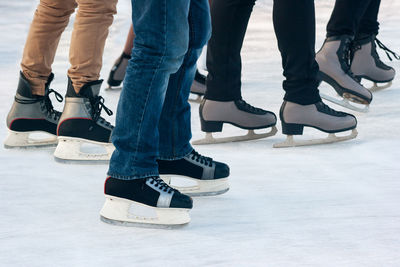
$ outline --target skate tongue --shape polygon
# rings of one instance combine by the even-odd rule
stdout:
[[[100,80],[92,81],[87,83],[80,89],[79,94],[76,94],[71,79],[68,77],[67,97],[77,97],[82,96],[90,99],[96,96],[98,96],[100,91],[101,85],[103,81],[102,79]]]

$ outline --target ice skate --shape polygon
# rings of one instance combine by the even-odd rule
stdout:
[[[104,104],[104,99],[99,94],[102,80],[87,83],[81,89],[79,94],[75,93],[71,80],[69,79],[64,109],[57,128],[58,144],[54,154],[57,161],[72,161],[85,162],[89,161],[96,162],[103,162],[109,160],[114,149],[114,147],[110,141],[111,133],[114,127],[108,122],[100,116],[101,111],[103,108],[108,115],[112,115],[112,111],[107,108]]]
[[[56,98],[60,102],[62,102],[63,98],[59,93],[49,88],[50,84],[53,79],[54,75],[50,75],[46,84],[45,85],[45,95],[43,96],[32,95],[30,84],[21,71],[15,99],[7,118],[8,135],[4,143],[4,148],[23,147],[31,147],[54,146],[57,144],[56,128],[61,115],[62,114],[54,109],[49,96],[53,92]]]
[[[140,226],[163,227],[183,225],[190,222],[189,212],[192,207],[192,199],[167,185],[163,180],[158,177],[130,180],[122,180],[108,177],[105,183],[105,194],[106,200],[104,205],[100,212],[100,217],[103,222],[126,226]]]
[[[199,72],[197,69],[194,80],[191,87],[191,93],[197,97],[194,99],[189,98],[189,101],[196,103],[200,103],[206,91],[206,84],[205,86],[206,81],[206,77],[199,73]]]
[[[373,86],[368,90],[374,91],[378,91],[390,87],[394,78],[396,73],[394,69],[381,61],[377,52],[376,48],[376,44],[385,51],[389,59],[392,60],[389,53],[396,59],[400,59],[399,55],[389,49],[378,40],[375,35],[370,36],[365,36],[365,38],[359,39],[353,42],[351,62],[351,70],[358,79],[365,79],[373,82]]]
[[[123,53],[122,54],[115,62],[110,72],[108,80],[107,79],[108,86],[109,87],[105,89],[121,89],[121,84],[124,79],[126,70],[129,60],[131,57],[130,55]]]
[[[354,76],[350,69],[350,55],[351,37],[344,35],[342,36],[336,36],[327,38],[319,52],[316,55],[316,60],[319,66],[318,78],[322,81],[324,81],[333,87],[341,99],[340,99],[321,93],[321,97],[334,103],[353,110],[361,112],[367,112],[369,105],[372,100],[372,93],[359,83],[359,82]],[[360,107],[351,103],[352,102],[363,105]]]
[[[282,125],[282,132],[288,136],[285,142],[274,144],[273,147],[278,148],[299,146],[303,146],[332,143],[352,139],[356,137],[357,133],[356,129],[357,121],[353,115],[342,112],[338,112],[330,108],[322,102],[309,105],[300,105],[292,102],[284,101],[280,110],[280,117]],[[302,135],[304,127],[311,127],[327,133],[329,133],[328,137],[320,139],[297,141],[292,137],[295,135]],[[350,134],[346,136],[336,136],[335,133],[349,131],[351,130]]]
[[[162,179],[171,186],[183,193],[192,196],[206,196],[223,194],[229,190],[228,175],[229,177],[229,167],[223,163],[215,161],[211,158],[203,156],[193,150],[190,154],[179,160],[158,160],[159,170]]]
[[[203,100],[199,110],[200,114],[201,127],[202,131],[206,132],[206,136],[204,139],[196,140],[192,142],[195,145],[209,144],[244,141],[259,139],[269,137],[275,135],[277,131],[275,126],[276,124],[276,117],[274,113],[262,109],[256,108],[248,104],[243,100],[238,100],[226,102],[209,100]],[[224,123],[228,123],[240,128],[248,131],[247,135],[215,138],[212,134],[214,132],[221,132]],[[259,129],[266,129],[270,127],[270,130],[264,133],[255,133],[254,130]]]

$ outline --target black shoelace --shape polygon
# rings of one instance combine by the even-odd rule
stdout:
[[[248,111],[252,113],[261,113],[266,112],[263,109],[257,108],[251,105],[244,101],[244,100],[241,99],[236,102],[243,108],[243,109]]]
[[[97,122],[98,121],[107,127],[114,128],[110,123],[100,116],[102,110],[104,110],[109,116],[113,115],[113,113],[110,109],[105,106],[104,102],[104,98],[100,96],[96,96],[90,99],[90,100],[92,108],[92,119]]]
[[[390,61],[392,61],[392,56],[391,58],[390,53],[395,59],[400,60],[400,56],[393,51],[388,48],[379,40],[375,37],[375,41],[379,48],[380,48],[385,51],[386,54]],[[376,56],[379,58],[379,57],[377,54]]]
[[[171,187],[167,184],[159,177],[150,177],[146,179],[150,181],[150,184],[153,184],[158,188],[163,191],[169,193],[173,193],[171,192],[177,191]]]
[[[212,167],[212,165],[213,159],[209,157],[204,156],[198,153],[197,151],[193,150],[190,155],[191,159],[196,161],[207,166]]]
[[[49,95],[52,93],[54,93],[55,97],[58,102],[62,102],[63,100],[63,98],[61,94],[60,94],[56,91],[52,89],[48,89],[50,90],[47,90],[45,95],[42,100],[44,105],[45,106],[41,106],[46,110],[48,116],[52,118],[57,121],[61,116],[62,113],[58,111],[54,110],[54,108],[50,99]]]
[[[342,63],[344,63],[345,64],[341,64],[343,71],[356,81],[358,81],[354,75],[351,70],[351,62],[352,46],[352,42],[350,39],[346,39],[343,46],[342,55]]]
[[[327,114],[331,114],[335,116],[338,116],[346,114],[342,112],[339,112],[331,108],[327,105],[321,101],[321,102],[318,103],[321,110],[325,112]]]

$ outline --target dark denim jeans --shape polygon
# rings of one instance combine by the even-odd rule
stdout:
[[[108,175],[121,179],[132,179],[143,178],[158,175],[157,159],[165,159],[170,160],[179,159],[190,153],[193,149],[189,142],[191,138],[189,94],[191,84],[194,78],[197,60],[203,47],[207,42],[210,36],[210,20],[208,0],[132,0],[132,18],[136,36],[131,58],[129,62],[116,114],[116,126],[113,132],[112,141],[116,148],[111,158]]]

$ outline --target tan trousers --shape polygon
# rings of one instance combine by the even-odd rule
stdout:
[[[70,47],[69,56],[71,66],[68,71],[68,75],[71,79],[75,90],[78,94],[81,87],[87,82],[98,80],[102,64],[102,59],[105,42],[108,33],[108,29],[113,20],[113,15],[116,14],[116,8],[117,0],[41,0],[36,10],[30,29],[25,46],[21,64],[22,72],[29,81],[31,85],[33,94],[40,95],[44,95],[45,85],[47,79],[51,72],[51,67],[61,35],[68,23],[70,16],[78,5],[76,17],[73,28]]]

